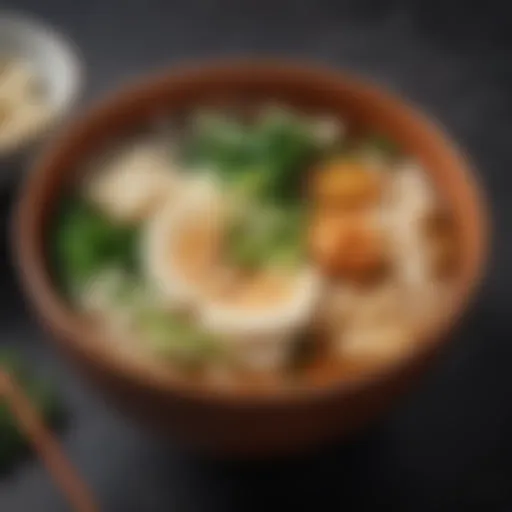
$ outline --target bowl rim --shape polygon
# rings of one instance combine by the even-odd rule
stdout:
[[[18,11],[7,9],[0,9],[0,27],[4,24],[11,24],[28,31],[38,32],[46,38],[54,41],[67,57],[72,81],[72,86],[64,102],[55,112],[48,124],[23,138],[20,142],[0,153],[0,159],[5,160],[21,154],[37,141],[51,134],[73,108],[83,91],[85,80],[85,59],[80,49],[73,39],[53,24],[48,23],[36,16]]]
[[[396,96],[387,89],[372,84],[352,73],[309,62],[277,58],[235,58],[231,59],[200,61],[150,74],[110,93],[85,111],[62,138],[53,142],[35,164],[33,170],[21,189],[13,213],[11,237],[15,263],[24,290],[42,321],[49,329],[55,341],[65,350],[70,347],[95,367],[111,375],[141,387],[185,400],[236,407],[279,406],[286,404],[304,404],[341,395],[350,395],[369,386],[378,386],[434,354],[449,341],[448,333],[458,322],[483,280],[490,244],[491,225],[488,204],[482,187],[467,158],[443,128],[410,102]],[[363,95],[369,100],[388,104],[395,113],[423,130],[443,152],[461,175],[471,213],[474,235],[473,248],[466,274],[460,278],[454,303],[411,350],[401,357],[349,378],[344,377],[322,386],[307,384],[301,387],[285,388],[278,391],[251,394],[226,391],[219,387],[196,386],[146,365],[124,356],[121,352],[111,348],[98,332],[87,328],[79,314],[72,311],[55,285],[46,266],[47,256],[36,242],[37,232],[32,224],[43,203],[38,197],[46,176],[74,136],[96,120],[104,118],[126,105],[134,96],[147,94],[160,87],[169,87],[183,79],[225,72],[278,73],[282,76],[317,80],[321,83],[340,84]]]

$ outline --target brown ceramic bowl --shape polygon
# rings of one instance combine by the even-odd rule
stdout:
[[[112,96],[69,127],[37,163],[22,192],[14,232],[17,262],[25,289],[59,346],[86,376],[124,411],[164,432],[170,432],[198,448],[207,449],[222,455],[263,456],[302,450],[336,438],[362,426],[381,413],[418,378],[447,339],[447,331],[461,314],[480,279],[487,246],[488,227],[484,205],[466,162],[442,132],[423,116],[396,98],[345,74],[315,67],[268,61],[236,61],[194,66],[147,79]],[[142,125],[155,116],[174,113],[198,104],[227,98],[280,100],[305,109],[318,108],[347,119],[355,124],[384,132],[420,159],[452,209],[459,231],[462,257],[456,283],[456,299],[451,310],[435,325],[413,353],[387,366],[347,378],[334,378],[320,385],[309,385],[299,390],[258,395],[236,394],[202,389],[177,381],[161,369],[117,353],[69,307],[52,281],[45,256],[45,237],[53,206],[73,168],[111,139]]]

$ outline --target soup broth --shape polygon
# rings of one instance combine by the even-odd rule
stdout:
[[[164,127],[151,134],[142,134],[95,158],[65,198],[56,217],[51,239],[55,275],[74,307],[117,343],[112,346],[131,351],[135,357],[147,357],[180,377],[213,386],[230,384],[232,389],[256,389],[344,378],[398,359],[414,348],[425,329],[440,315],[450,298],[457,257],[456,237],[449,213],[418,162],[379,134],[351,134],[342,121],[325,116],[301,113],[282,106],[262,105],[249,115],[224,108],[202,108],[188,114],[178,130]]]

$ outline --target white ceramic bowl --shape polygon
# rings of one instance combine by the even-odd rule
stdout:
[[[80,91],[83,78],[83,70],[81,61],[72,43],[53,29],[45,24],[32,18],[13,13],[0,11],[0,56],[7,57],[19,58],[30,63],[41,78],[48,93],[48,98],[55,113],[50,123],[45,125],[42,129],[25,138],[11,150],[0,152],[0,185],[4,183],[16,173],[22,173],[27,164],[27,160],[35,149],[35,146],[50,135],[55,127],[67,116],[77,100]]]

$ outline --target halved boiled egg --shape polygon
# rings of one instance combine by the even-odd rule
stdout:
[[[205,297],[202,301],[199,311],[200,321],[205,328],[217,335],[229,348],[231,353],[241,362],[256,369],[268,369],[282,365],[288,357],[297,333],[313,319],[321,295],[322,279],[314,269],[306,268],[294,274],[284,273],[269,269],[260,271],[249,277],[241,277],[232,286],[229,292],[221,296]]]

